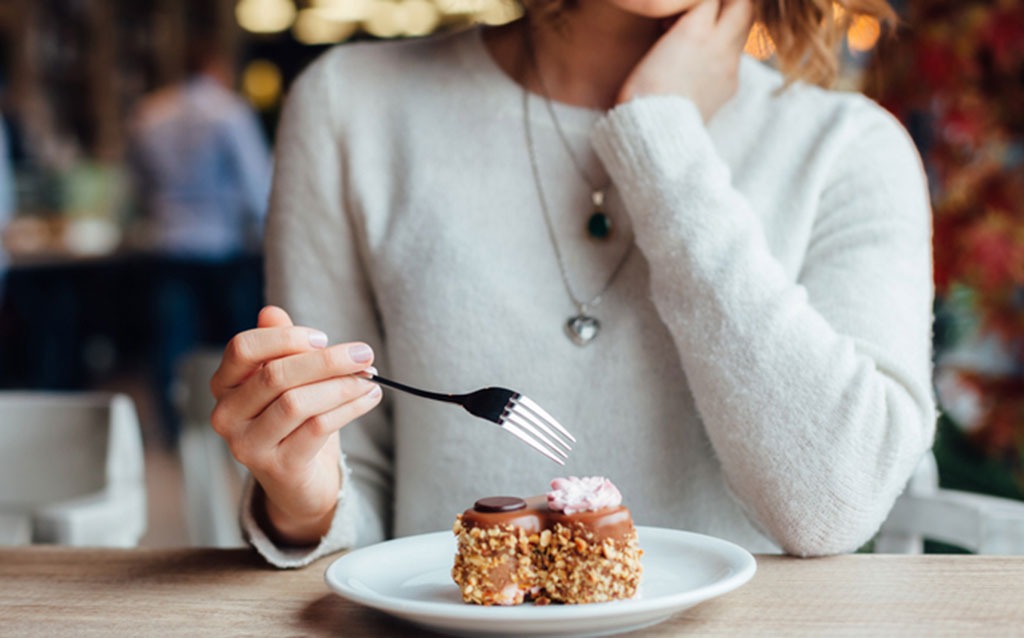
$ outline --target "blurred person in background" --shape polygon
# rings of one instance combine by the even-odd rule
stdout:
[[[16,212],[16,189],[13,171],[13,164],[6,123],[6,119],[0,114],[0,308],[3,304],[6,274],[8,259],[2,240],[4,231]]]
[[[12,151],[8,135],[6,118],[0,112],[0,314],[4,310],[7,303],[6,294],[6,283],[9,258],[3,241],[6,228],[15,215],[17,206],[16,189],[13,167]],[[3,379],[8,355],[3,338],[0,338],[0,379]]]
[[[181,356],[202,343],[222,343],[232,334],[252,324],[253,307],[259,305],[260,285],[259,267],[246,267],[245,255],[254,251],[265,215],[271,175],[270,152],[256,115],[249,105],[232,90],[234,69],[213,38],[199,36],[189,49],[186,79],[178,85],[161,89],[143,99],[133,117],[129,155],[143,212],[145,241],[157,260],[154,273],[155,375],[165,433],[172,444],[179,430],[172,398],[174,367]]]

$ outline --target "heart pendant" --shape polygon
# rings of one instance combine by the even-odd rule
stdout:
[[[565,325],[566,332],[572,342],[578,346],[585,346],[596,337],[600,330],[601,325],[598,319],[594,317],[580,314],[569,318]]]

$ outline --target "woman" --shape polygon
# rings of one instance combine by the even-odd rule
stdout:
[[[332,550],[447,527],[456,513],[484,494],[541,492],[557,467],[503,432],[442,403],[382,391],[360,375],[370,366],[413,385],[456,392],[494,384],[521,390],[557,416],[579,439],[564,474],[609,476],[620,486],[639,524],[683,528],[731,539],[754,551],[815,555],[852,551],[872,536],[932,439],[934,410],[930,387],[930,218],[923,172],[911,142],[895,120],[865,98],[793,82],[740,53],[755,16],[770,26],[788,79],[827,80],[835,61],[826,44],[836,31],[829,2],[751,0],[591,0],[528,3],[528,19],[507,26],[417,41],[340,47],[321,58],[295,85],[283,118],[267,239],[269,295],[279,306],[262,311],[258,328],[234,338],[214,379],[214,426],[256,478],[245,496],[243,520],[254,545],[275,565],[298,567]],[[847,8],[888,16],[884,2],[846,0]]]

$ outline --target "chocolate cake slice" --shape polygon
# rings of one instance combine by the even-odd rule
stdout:
[[[457,516],[453,530],[459,541],[452,574],[465,602],[486,605],[517,605],[527,601],[543,604],[554,602],[573,604],[600,602],[633,597],[637,590],[642,569],[636,531],[629,510],[621,504],[621,494],[609,480],[601,477],[555,479],[551,483],[552,491],[545,495],[523,499],[515,497],[491,497],[478,500],[473,507]]]

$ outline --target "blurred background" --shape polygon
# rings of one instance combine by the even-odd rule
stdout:
[[[0,0],[0,390],[120,391],[133,398],[142,428],[150,512],[144,546],[172,546],[198,542],[189,529],[182,467],[190,465],[182,433],[209,408],[198,395],[229,335],[252,326],[262,301],[260,238],[271,169],[272,142],[283,97],[299,72],[328,47],[347,41],[420,37],[477,23],[500,24],[521,15],[513,0]],[[904,0],[894,3],[903,21],[894,35],[869,19],[856,19],[844,40],[840,89],[865,92],[901,118],[919,144],[929,175],[935,215],[936,391],[943,409],[936,452],[944,485],[1021,499],[1024,491],[1024,0]],[[771,65],[772,42],[756,24],[746,50]]]

